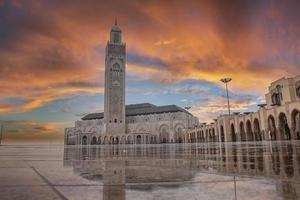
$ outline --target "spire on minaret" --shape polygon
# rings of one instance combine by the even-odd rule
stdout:
[[[115,22],[111,29],[110,38],[110,42],[117,43],[121,43],[121,30],[119,26],[118,28],[117,20],[117,16],[115,19]]]

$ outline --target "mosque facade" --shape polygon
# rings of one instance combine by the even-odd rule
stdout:
[[[174,105],[157,106],[149,103],[145,103],[125,105],[126,51],[126,44],[122,42],[122,31],[116,23],[112,28],[110,34],[110,39],[107,44],[106,48],[105,69],[104,113],[92,113],[85,116],[82,119],[75,122],[75,127],[65,128],[65,145],[83,145],[106,144],[147,144],[184,142],[184,134],[187,129],[191,129],[199,124],[198,119],[186,110],[178,106]]]
[[[272,141],[285,140],[300,140],[300,75],[288,78],[284,77],[271,83],[268,89],[268,93],[265,95],[266,103],[258,105],[258,111],[256,112],[234,113],[230,115],[222,115],[216,118],[213,123],[207,124],[201,124],[194,128],[188,130],[184,138],[184,142],[230,142],[253,141],[274,140]]]

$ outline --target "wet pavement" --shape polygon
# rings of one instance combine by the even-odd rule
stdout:
[[[261,143],[195,144],[180,144],[146,145],[83,146],[79,147],[71,146],[65,148],[61,145],[10,145],[0,146],[0,199],[101,199],[106,200],[139,199],[176,199],[180,200],[199,199],[245,200],[292,199],[300,199],[300,142],[261,142]]]

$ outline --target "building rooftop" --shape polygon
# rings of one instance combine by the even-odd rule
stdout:
[[[191,115],[188,111],[178,106],[174,105],[158,106],[148,103],[142,103],[140,104],[134,104],[126,105],[125,109],[126,117],[129,116],[147,115],[154,114],[166,113],[175,112],[184,112]],[[100,113],[92,113],[88,114],[81,119],[83,120],[87,120],[100,119],[104,118],[104,113],[102,112]]]

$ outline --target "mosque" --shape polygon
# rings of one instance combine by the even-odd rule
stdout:
[[[148,103],[125,105],[125,87],[126,83],[125,79],[126,73],[126,44],[122,42],[122,32],[119,26],[115,23],[110,32],[110,39],[107,44],[106,48],[105,65],[105,79],[104,102],[104,112],[100,113],[92,113],[85,116],[80,120],[75,122],[75,126],[70,128],[65,128],[65,137],[64,141],[66,145],[83,145],[106,144],[147,144],[184,142],[184,134],[186,130],[196,127],[199,123],[198,119],[185,109],[175,105],[158,106]]]
[[[75,127],[65,128],[65,144],[69,145],[118,144],[146,144],[169,143],[194,143],[260,141],[267,140],[300,140],[300,75],[293,77],[286,78],[284,77],[271,83],[268,92],[265,96],[266,100],[266,104],[260,104],[257,112],[234,113],[230,115],[222,115],[217,117],[211,124],[199,123],[199,120],[185,109],[174,105],[157,106],[149,103],[134,104],[125,106],[125,87],[126,45],[122,41],[122,30],[115,24],[112,28],[110,34],[110,39],[107,44],[105,62],[105,70],[104,113],[92,113],[85,116],[80,120],[75,122]]]

